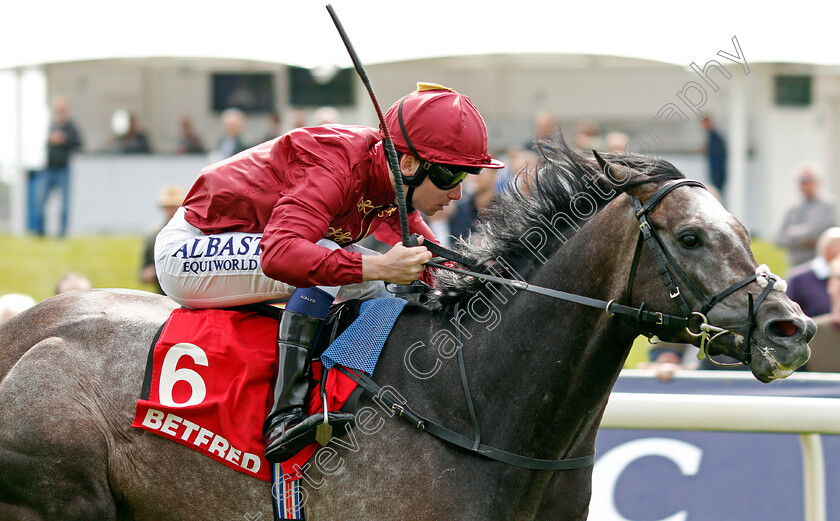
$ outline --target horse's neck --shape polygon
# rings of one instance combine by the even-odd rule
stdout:
[[[608,317],[601,311],[585,306],[520,292],[505,303],[498,302],[499,321],[492,331],[487,328],[463,346],[467,353],[473,348],[482,352],[473,362],[481,369],[470,371],[476,387],[476,398],[485,414],[485,425],[496,425],[501,418],[508,426],[498,443],[533,443],[535,448],[529,451],[544,458],[548,447],[557,447],[562,456],[584,438],[593,439],[600,413],[635,336],[625,323]],[[554,255],[531,279],[531,283],[604,300],[621,297],[629,268],[635,236],[630,237],[633,227],[615,226],[615,215],[598,215]]]

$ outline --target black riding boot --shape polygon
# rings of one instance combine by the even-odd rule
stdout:
[[[306,446],[316,441],[316,427],[324,422],[324,412],[309,416],[305,412],[305,404],[308,388],[308,380],[304,371],[308,355],[317,340],[321,319],[304,314],[290,311],[284,311],[280,320],[277,343],[278,351],[278,371],[275,389],[275,402],[264,424],[265,458],[271,462],[282,462],[289,458]],[[345,425],[353,423],[354,415],[329,411],[328,416],[329,423],[337,436],[345,433]]]

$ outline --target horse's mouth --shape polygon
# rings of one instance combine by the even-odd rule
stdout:
[[[710,344],[709,354],[719,353],[730,356],[748,365],[756,379],[764,383],[787,378],[798,368],[804,365],[810,357],[808,342],[816,333],[816,324],[808,318],[768,308],[768,317],[757,324],[751,334],[742,327],[719,327],[732,334],[722,335]],[[749,355],[745,347],[745,343],[749,337]]]
[[[752,341],[752,357],[751,370],[756,378],[764,383],[787,378],[798,368],[805,364],[810,357],[810,350],[807,344],[798,345],[784,348],[784,361],[777,356],[779,348],[776,348],[760,345]]]

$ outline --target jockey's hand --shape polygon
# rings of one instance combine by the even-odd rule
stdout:
[[[419,246],[408,248],[399,243],[383,255],[362,255],[362,261],[363,281],[381,280],[392,283],[401,284],[408,284],[417,279],[423,274],[425,264],[434,256],[422,244],[423,237],[420,237]]]

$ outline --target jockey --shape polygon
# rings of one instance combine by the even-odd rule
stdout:
[[[183,205],[157,237],[155,247],[156,268],[162,290],[176,302],[190,308],[226,307],[288,299],[278,331],[278,366],[274,403],[263,428],[268,461],[283,461],[314,440],[316,426],[323,421],[323,413],[308,418],[303,407],[308,385],[304,375],[305,363],[332,302],[384,294],[384,282],[403,284],[419,279],[432,255],[424,246],[406,247],[401,244],[399,216],[395,202],[394,184],[379,130],[358,126],[330,125],[311,128],[299,128],[204,169],[187,195]],[[436,242],[434,235],[415,210],[431,216],[461,197],[461,183],[468,174],[478,174],[482,168],[500,168],[505,165],[487,155],[487,134],[484,121],[467,96],[436,84],[420,84],[417,89],[394,104],[386,114],[407,190],[410,230]],[[373,232],[378,240],[395,245],[382,255],[354,244]],[[339,434],[346,431],[341,427],[353,421],[352,415],[335,412],[328,416]]]

